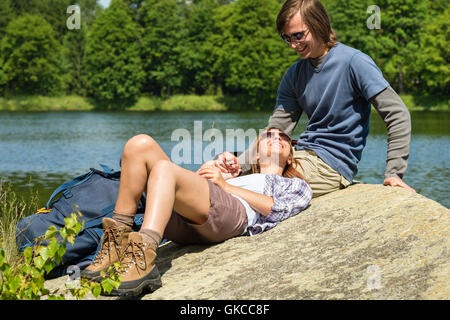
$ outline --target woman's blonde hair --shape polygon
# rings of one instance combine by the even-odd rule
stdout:
[[[301,178],[307,182],[305,178],[296,168],[300,167],[303,172],[303,168],[299,160],[294,158],[293,148],[291,147],[289,156],[291,157],[291,163],[286,164],[283,170],[282,176],[289,178]],[[276,130],[281,132],[285,134],[289,137],[286,133],[279,129],[274,127],[271,127],[264,130],[257,138],[255,147],[256,151],[255,155],[259,155],[259,147],[261,135],[266,132]],[[260,167],[259,163],[253,163],[256,161],[252,161],[251,168],[253,173],[260,173]]]

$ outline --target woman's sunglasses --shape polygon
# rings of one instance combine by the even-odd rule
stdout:
[[[280,137],[281,139],[291,143],[291,141],[290,137],[282,132],[274,131],[276,132],[270,131],[266,131],[261,134],[261,139],[269,139],[276,138]]]

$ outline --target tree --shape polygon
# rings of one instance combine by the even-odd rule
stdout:
[[[0,74],[1,84],[7,93],[20,94],[36,94],[49,95],[58,93],[63,90],[63,71],[60,63],[61,59],[61,48],[54,36],[54,32],[51,26],[41,17],[27,14],[10,22],[1,43],[0,54],[0,62],[2,62],[2,75]]]
[[[88,28],[94,23],[96,18],[101,11],[103,10],[101,6],[97,3],[97,0],[77,0],[76,3],[80,6],[82,22],[81,25]]]
[[[420,80],[419,87],[425,92],[448,96],[449,94],[448,90],[450,83],[450,62],[449,45],[450,33],[448,23],[450,19],[450,10],[448,6],[438,14],[434,15],[425,25],[423,33],[420,37],[420,50],[418,50],[418,57],[415,66],[417,66],[417,73]]]
[[[145,92],[152,93],[158,95],[170,95],[182,86],[182,77],[179,68],[180,45],[184,44],[181,20],[181,9],[176,0],[146,0],[139,9],[140,22],[143,29],[142,46],[142,54],[143,65],[146,75],[144,86]]]
[[[10,2],[10,0],[5,0],[0,2],[0,15],[2,18],[0,21],[0,45],[1,47],[1,42],[6,32],[7,25],[8,25],[10,21],[14,18],[13,11]],[[0,56],[0,94],[2,94],[4,89],[3,85],[6,83],[6,76],[3,70],[3,66],[4,62],[2,58]]]
[[[370,15],[366,10],[373,3],[367,0],[345,0],[332,1],[328,0],[324,2],[340,41],[364,52],[371,56],[383,72],[385,77],[398,92],[413,91],[417,85],[418,77],[415,66],[416,53],[419,49],[419,37],[423,34],[426,18],[428,14],[429,0],[380,0],[375,3],[380,8],[381,24],[381,29],[369,29],[366,24]]]
[[[68,92],[84,96],[87,94],[86,87],[84,53],[86,45],[87,31],[93,24],[95,21],[96,16],[101,10],[100,6],[97,4],[96,0],[78,0],[78,5],[80,6],[81,16],[81,28],[79,29],[68,30],[63,41],[64,62],[67,72],[67,80]]]
[[[208,41],[214,32],[214,21],[212,18],[216,9],[220,7],[216,0],[201,0],[185,8],[187,13],[183,22],[183,41],[180,41],[177,47],[179,54],[179,63],[183,79],[183,83],[182,87],[185,88],[185,92],[193,91],[197,94],[205,94],[203,93],[215,94],[217,87],[214,73],[211,67],[214,63],[214,58],[213,54],[215,43]]]
[[[10,0],[2,0],[0,3],[0,16],[2,17],[0,21],[0,43],[6,31],[6,28],[10,21],[14,18],[13,11]]]
[[[136,25],[128,14],[126,5],[120,0],[113,0],[109,7],[99,15],[94,24],[88,33],[84,59],[85,63],[88,94],[97,104],[100,108],[109,109],[123,109],[131,106],[136,102],[140,95],[140,90],[144,76],[142,69],[141,60],[139,54],[139,33]]]
[[[66,14],[67,7],[75,3],[71,0],[11,0],[11,6],[16,16],[22,16],[25,14],[30,14],[42,17],[51,25],[54,31],[55,37],[61,44],[67,30],[66,23],[66,18],[68,17]]]
[[[326,8],[331,20],[332,26],[338,36],[339,41],[345,44],[367,53],[371,50],[371,46],[376,40],[376,30],[372,30],[368,28],[366,22],[370,15],[367,11],[368,6],[372,4],[372,2],[367,0],[326,0],[322,2]],[[384,12],[382,12],[382,26],[384,26]]]
[[[240,0],[229,5],[218,11],[214,18],[218,30],[211,37],[210,42],[214,43],[216,60],[215,69],[223,83],[225,93],[232,94],[244,94],[250,96],[249,104],[263,104],[271,107],[274,105],[277,89],[284,74],[290,65],[299,58],[294,51],[287,48],[277,33],[275,24],[276,16],[281,6],[280,2],[273,0]]]
[[[69,31],[64,38],[63,46],[64,60],[65,66],[68,71],[67,76],[68,76],[67,80],[68,92],[84,96],[87,94],[86,87],[84,57],[84,53],[86,45],[86,28],[82,23],[81,28],[82,29]]]

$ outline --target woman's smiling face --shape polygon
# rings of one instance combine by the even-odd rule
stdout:
[[[258,158],[261,163],[265,163],[277,161],[279,165],[283,167],[290,161],[292,148],[291,145],[291,141],[289,137],[281,131],[277,129],[269,129],[261,134],[259,142],[259,151]]]

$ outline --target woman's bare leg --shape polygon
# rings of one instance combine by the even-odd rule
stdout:
[[[173,210],[177,211],[181,215],[195,223],[200,224],[205,223],[208,217],[210,205],[209,192],[209,186],[207,180],[193,172],[182,168],[167,160],[161,160],[154,165],[150,174],[147,185],[147,198],[144,219],[141,229],[153,230],[157,232],[161,235],[163,234]]]
[[[167,160],[160,160],[150,166],[147,184],[147,197],[144,220],[139,232],[131,232],[128,237],[128,243],[125,248],[121,262],[123,267],[119,273],[123,278],[119,288],[115,289],[114,294],[125,295],[139,295],[145,287],[152,291],[161,286],[161,277],[155,262],[157,254],[156,250],[172,213],[173,208],[182,215],[196,223],[205,223],[208,217],[210,204],[209,197],[209,186],[207,180],[193,172],[186,170]]]
[[[118,196],[115,207],[114,212],[127,215],[135,215],[139,201],[146,188],[148,178],[152,168],[159,160],[170,160],[154,139],[147,135],[141,134],[130,139],[125,145],[122,155],[122,168]]]

